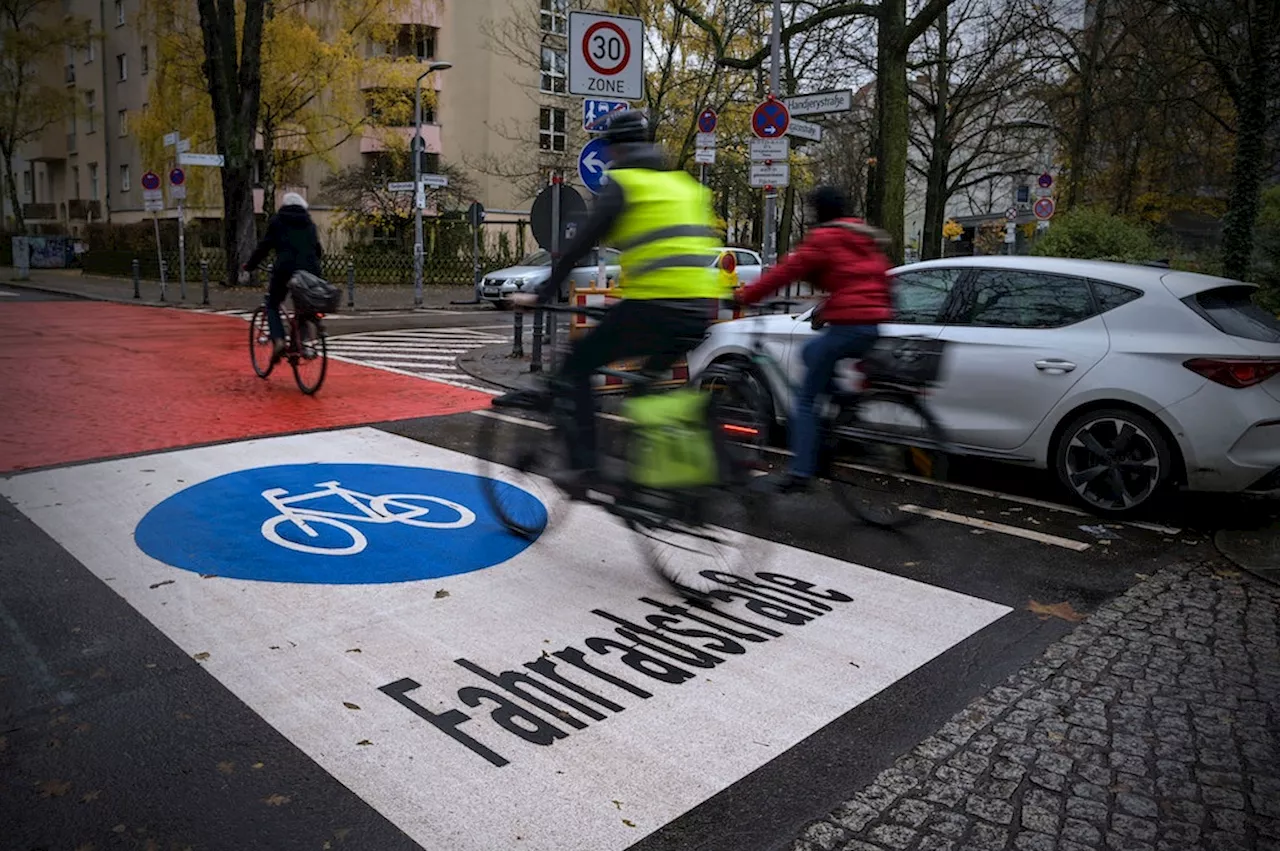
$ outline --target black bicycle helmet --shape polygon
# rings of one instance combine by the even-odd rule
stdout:
[[[633,144],[642,144],[650,141],[650,127],[646,115],[639,110],[627,109],[605,116],[597,122],[598,126],[593,129],[608,145]]]
[[[809,196],[808,200],[813,209],[818,223],[824,223],[847,216],[847,201],[843,193],[834,186],[825,185],[815,188]]]

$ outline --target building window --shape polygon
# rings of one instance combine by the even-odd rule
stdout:
[[[96,41],[91,37],[84,48],[84,60],[85,64],[93,62],[96,58]]]
[[[541,31],[564,36],[567,32],[567,22],[568,0],[540,0],[541,12]]]
[[[24,198],[30,199],[32,195],[32,173],[28,170],[23,172],[23,192]]]
[[[122,137],[129,136],[128,110],[123,109],[118,111],[118,135]]]
[[[125,13],[123,0],[115,0],[114,4],[115,18],[117,26],[123,26],[125,23]]]
[[[117,59],[118,81],[123,81],[127,80],[127,54],[118,54]]]
[[[435,58],[438,40],[438,29],[420,24],[402,24],[397,27],[394,37],[387,41],[370,38],[366,46],[366,56],[370,58],[382,57],[415,59],[421,61]]]
[[[545,107],[540,109],[539,148],[544,151],[565,152],[567,144],[566,123],[566,110]]]
[[[96,92],[92,90],[84,92],[84,105],[86,113],[86,134],[90,134],[96,132],[96,121],[95,117],[96,101]]]
[[[120,165],[120,189],[122,193],[130,191],[131,185],[130,167],[128,164]]]
[[[71,176],[72,182],[73,198],[77,200],[81,199],[80,172],[80,168],[74,165],[71,169]]]
[[[141,63],[141,73],[145,75],[145,74],[149,73],[149,48],[146,44],[140,47],[141,57],[140,55]]]
[[[566,72],[567,56],[565,52],[544,46],[541,50],[541,77],[540,90],[545,93],[564,94],[566,90]]]
[[[90,200],[96,201],[100,199],[99,178],[98,164],[94,163],[88,164],[89,176],[89,182]]]

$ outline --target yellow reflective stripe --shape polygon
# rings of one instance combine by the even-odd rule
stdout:
[[[656,271],[671,268],[710,268],[711,254],[681,254],[661,257],[639,264],[632,273],[635,278]]]
[[[676,225],[653,230],[619,242],[614,247],[621,251],[628,251],[650,243],[668,239],[685,238],[702,238],[719,240],[719,232],[714,228],[698,225]]]

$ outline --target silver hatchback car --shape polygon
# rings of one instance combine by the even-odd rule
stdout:
[[[510,305],[510,298],[517,292],[532,292],[550,277],[552,264],[550,252],[539,250],[528,255],[517,265],[490,273],[481,280],[477,297],[492,304],[501,309]],[[562,299],[566,296],[570,287],[589,288],[595,284],[598,272],[598,255],[593,251],[570,275],[570,280],[564,286],[560,295]],[[621,271],[618,263],[619,253],[613,249],[603,248],[607,276],[616,280]]]
[[[939,338],[948,342],[941,383],[928,400],[960,453],[1050,469],[1077,500],[1101,514],[1122,515],[1138,509],[1171,485],[1198,491],[1280,493],[1280,321],[1252,302],[1253,284],[1147,266],[1053,258],[981,257],[922,262],[893,270],[896,320],[882,328],[887,335]],[[752,321],[767,323],[767,346],[796,383],[803,376],[801,349],[814,333],[809,312],[735,321],[715,325],[704,344],[688,358],[694,376],[713,362],[747,354]],[[790,406],[790,387],[772,386],[775,415],[781,422]]]

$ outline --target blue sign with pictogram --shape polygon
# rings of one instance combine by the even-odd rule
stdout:
[[[141,184],[144,190],[159,190],[161,183],[159,176],[152,171],[148,171],[141,177]]]
[[[1047,189],[1051,187],[1054,181],[1052,175],[1047,172],[1040,174],[1038,180],[1038,185],[1042,188]]]
[[[319,584],[376,584],[439,578],[483,569],[505,562],[523,551],[531,541],[509,534],[488,507],[480,476],[438,469],[374,464],[325,463],[271,466],[234,472],[191,486],[161,502],[145,515],[134,531],[135,542],[146,555],[179,569],[236,579]],[[510,484],[499,483],[504,502],[537,525],[545,522],[545,508],[535,496]]]
[[[583,99],[583,130],[598,130],[605,122],[600,120],[615,112],[630,109],[630,104],[625,101],[594,99]]]
[[[711,133],[715,132],[718,121],[718,114],[714,109],[708,108],[702,111],[699,116],[697,122],[698,130],[703,133]]]
[[[185,172],[180,168],[173,168],[169,174],[169,181],[172,186],[182,186],[185,182]]]
[[[790,123],[790,117],[786,105],[781,101],[772,98],[760,104],[753,113],[751,123],[752,132],[759,138],[779,138],[785,135]]]
[[[579,176],[586,188],[594,194],[599,194],[607,180],[606,172],[611,162],[607,157],[606,150],[607,146],[603,139],[594,139],[586,144],[580,153],[578,164]]]

